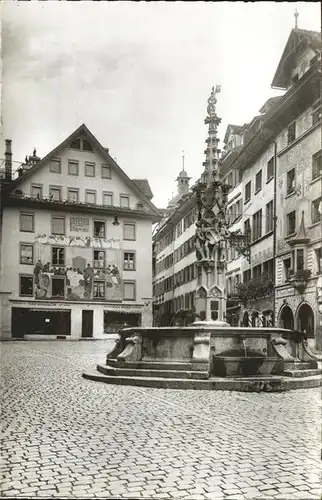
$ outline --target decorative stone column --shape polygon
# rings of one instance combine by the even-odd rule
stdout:
[[[220,86],[212,89],[211,94],[208,100],[206,123],[208,127],[207,147],[205,151],[204,171],[193,189],[196,196],[198,215],[196,225],[195,242],[198,271],[198,287],[196,293],[196,312],[200,319],[195,324],[211,324],[215,326],[230,326],[226,322],[226,305],[227,301],[226,288],[227,253],[228,245],[234,246],[239,253],[245,254],[248,250],[248,236],[237,232],[231,233],[228,228],[229,222],[227,215],[227,209],[228,193],[231,186],[222,182],[220,166],[217,130],[221,120],[216,113],[216,95],[220,90]]]

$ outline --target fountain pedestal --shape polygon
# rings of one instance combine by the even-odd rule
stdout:
[[[271,328],[235,328],[224,326],[218,327],[201,321],[201,324],[187,327],[149,328],[129,328],[121,332],[119,341],[113,351],[107,355],[106,364],[97,366],[98,374],[82,374],[85,378],[102,381],[108,383],[151,387],[253,391],[258,390],[276,391],[307,387],[315,387],[321,385],[321,378],[316,361],[302,362],[295,359],[286,348],[293,333],[298,337],[298,332]],[[287,343],[283,336],[289,338]]]

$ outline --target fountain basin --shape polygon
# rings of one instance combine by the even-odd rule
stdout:
[[[221,377],[237,377],[261,375],[270,375],[277,361],[276,358],[259,355],[250,356],[246,357],[242,356],[228,356],[213,356],[213,375]]]
[[[98,374],[84,373],[82,377],[110,384],[179,389],[258,391],[281,391],[309,387],[317,387],[321,385],[320,371],[312,369],[309,363],[304,363],[292,356],[294,340],[292,331],[276,328],[252,328],[217,326],[207,323],[185,327],[164,327],[160,328],[146,327],[136,327],[123,330],[113,349],[106,355],[106,365],[97,366]]]

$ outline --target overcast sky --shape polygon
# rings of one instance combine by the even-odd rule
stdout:
[[[228,123],[241,124],[251,120],[268,98],[281,93],[271,89],[270,85],[290,31],[294,26],[294,12],[296,7],[300,15],[298,22],[300,28],[320,31],[320,3],[230,2],[207,3],[199,2],[74,2],[42,1],[20,2],[9,0],[2,2],[2,104],[1,159],[5,137],[13,139],[13,160],[20,161],[36,146],[38,156],[44,156],[84,122],[130,177],[148,178],[155,196],[153,200],[158,207],[164,207],[176,190],[175,179],[182,167],[182,150],[185,150],[185,168],[194,181],[201,173],[207,129],[204,123],[207,101],[212,85],[221,84],[223,90],[218,96],[218,113],[222,118],[219,134],[222,140]]]

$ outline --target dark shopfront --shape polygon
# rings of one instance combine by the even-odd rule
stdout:
[[[50,310],[21,308],[12,308],[12,338],[22,338],[25,334],[58,335],[64,335],[62,336],[70,335],[71,329],[71,310]]]
[[[104,333],[116,333],[122,329],[130,327],[141,326],[141,314],[136,313],[113,311],[104,311]]]

